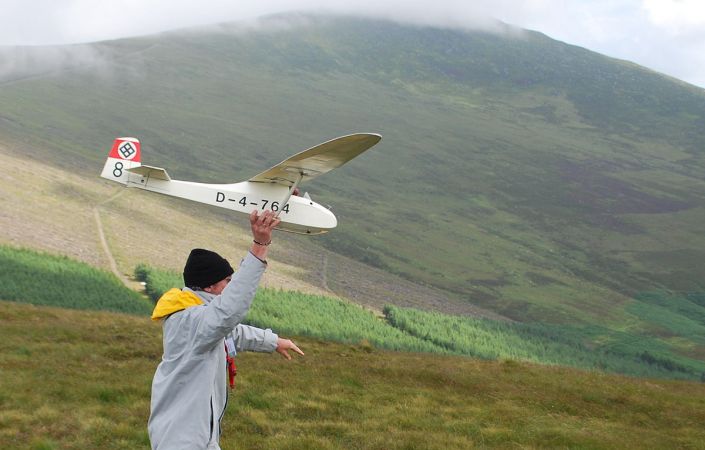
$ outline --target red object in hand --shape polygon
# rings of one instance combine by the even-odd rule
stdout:
[[[234,358],[229,355],[227,351],[227,346],[226,344],[225,351],[226,349],[227,371],[228,369],[229,385],[232,390],[235,385],[235,377],[237,373],[237,368],[234,361]]]
[[[234,384],[236,373],[237,375],[237,368],[234,361],[234,358],[233,358],[229,356],[227,358],[227,362],[229,379],[230,389],[234,388],[235,384]]]

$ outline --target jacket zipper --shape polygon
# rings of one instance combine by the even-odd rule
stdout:
[[[209,443],[211,442],[213,438],[214,424],[214,419],[213,402],[213,398],[211,395],[210,400],[210,430]]]
[[[222,431],[221,422],[228,404],[229,397],[229,393],[226,388],[226,397],[225,404],[218,420],[219,434],[220,435],[222,435]]]

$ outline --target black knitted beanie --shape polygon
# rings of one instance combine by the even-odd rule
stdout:
[[[216,253],[212,251],[197,248],[192,250],[185,265],[183,275],[185,286],[192,288],[197,287],[202,289],[210,286],[220,281],[233,274],[234,272],[228,261]]]

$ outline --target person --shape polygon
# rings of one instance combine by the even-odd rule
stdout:
[[[287,359],[291,359],[289,351],[304,355],[294,342],[279,337],[269,329],[265,330],[241,324],[252,303],[259,281],[267,266],[266,257],[273,229],[280,221],[270,210],[260,214],[255,211],[249,216],[254,243],[236,273],[227,261],[216,253],[206,249],[193,249],[186,262],[183,274],[185,286],[183,290],[171,289],[158,300],[151,319],[163,321],[163,357],[153,377],[148,431],[152,448],[161,450],[196,449],[219,449],[220,425],[227,402],[228,359],[238,351],[277,352]]]

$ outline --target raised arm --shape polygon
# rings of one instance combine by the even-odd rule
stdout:
[[[255,210],[250,216],[251,229],[254,240],[251,250],[243,260],[239,268],[221,294],[214,298],[212,302],[203,308],[196,333],[196,351],[202,352],[207,351],[230,333],[245,317],[255,296],[259,281],[266,267],[266,258],[268,246],[271,242],[272,229],[279,224],[279,219],[275,218],[273,211],[267,211],[259,216]]]

